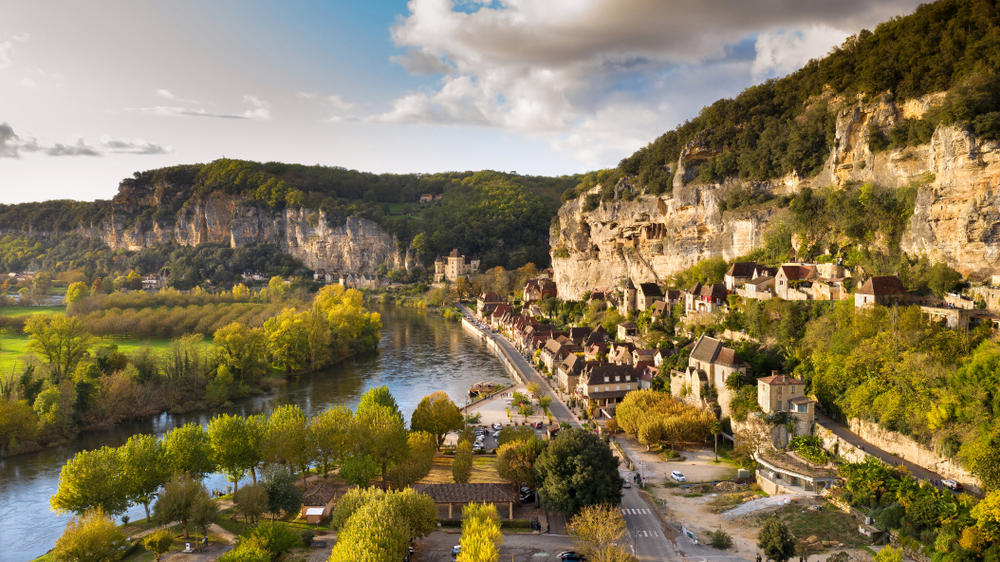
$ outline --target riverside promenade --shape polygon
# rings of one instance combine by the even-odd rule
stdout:
[[[463,326],[467,329],[476,333],[500,358],[505,364],[508,370],[519,384],[526,385],[534,382],[540,385],[543,392],[552,399],[549,409],[555,419],[560,422],[567,422],[573,427],[582,427],[580,423],[560,397],[553,393],[548,383],[505,337],[484,326],[471,312],[468,308],[460,303],[459,308],[463,315]]]

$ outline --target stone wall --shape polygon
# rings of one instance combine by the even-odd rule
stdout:
[[[880,428],[876,424],[858,419],[850,419],[849,424],[851,431],[867,442],[881,449],[949,479],[953,479],[970,488],[977,490],[981,488],[981,484],[978,479],[956,462],[946,458],[916,442],[912,439],[901,434]]]

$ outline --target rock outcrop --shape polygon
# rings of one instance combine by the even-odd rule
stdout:
[[[86,236],[99,238],[112,249],[138,250],[158,244],[173,243],[190,246],[206,243],[220,243],[235,247],[259,243],[273,243],[311,268],[347,273],[371,273],[383,264],[392,269],[407,265],[405,253],[399,250],[396,237],[384,231],[374,221],[349,216],[341,225],[329,225],[325,212],[292,206],[282,211],[273,211],[257,202],[242,197],[216,193],[178,205],[188,198],[190,188],[184,186],[160,185],[145,187],[136,186],[133,180],[126,180],[121,183],[119,195],[114,199],[111,218],[99,224],[79,227],[79,232]],[[180,207],[175,213],[171,207]]]
[[[678,160],[672,193],[664,196],[639,195],[633,200],[603,202],[591,212],[582,212],[584,197],[565,203],[559,211],[559,228],[551,231],[552,262],[561,297],[578,298],[587,290],[614,285],[629,275],[636,282],[659,281],[708,257],[731,259],[747,253],[762,244],[766,227],[784,211],[771,207],[732,211],[720,211],[719,204],[734,187],[778,195],[793,194],[807,186],[844,188],[849,182],[870,182],[889,187],[919,186],[915,208],[900,246],[911,256],[925,255],[936,261],[943,261],[968,275],[985,276],[1000,267],[1000,143],[983,141],[963,127],[939,126],[929,144],[873,153],[868,140],[874,125],[885,133],[902,118],[918,118],[942,99],[944,94],[934,94],[899,105],[885,99],[870,101],[860,99],[838,112],[835,145],[821,172],[813,178],[786,177],[768,182],[743,183],[733,179],[718,183],[698,183],[695,179],[698,164],[713,154],[697,140],[688,144]],[[844,107],[844,100],[832,100],[834,106]]]

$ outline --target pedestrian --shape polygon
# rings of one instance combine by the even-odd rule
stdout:
[[[550,527],[549,523],[547,523],[546,530],[546,534],[550,534]]]

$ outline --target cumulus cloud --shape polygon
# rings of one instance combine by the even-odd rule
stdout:
[[[87,144],[81,137],[74,143],[67,145],[56,143],[49,147],[43,149],[44,153],[49,156],[101,156],[102,154],[94,148]]]
[[[102,139],[101,143],[102,149],[94,148],[82,138],[77,138],[65,144],[61,143],[55,143],[50,145],[40,142],[34,137],[23,138],[17,135],[9,124],[3,121],[0,125],[0,158],[19,158],[22,153],[36,152],[55,157],[62,156],[101,156],[114,153],[151,155],[172,153],[174,149],[169,146],[163,146],[140,139],[130,140],[124,138],[116,139],[106,135]]]
[[[266,120],[270,119],[269,102],[251,95],[245,95],[242,100],[254,107],[240,113],[234,112],[223,112],[213,111],[198,107],[194,108],[174,106],[164,106],[160,105],[148,107],[130,108],[125,110],[140,112],[148,115],[174,117],[205,117],[225,119],[235,119]],[[200,102],[178,98],[169,91],[161,89],[156,92],[158,96],[177,102],[184,103],[196,104]]]
[[[12,56],[15,50],[14,42],[22,42],[27,41],[31,36],[27,33],[22,33],[9,36],[0,41],[0,69],[6,68],[13,65],[13,61]]]
[[[760,78],[787,73],[813,57],[821,56],[851,33],[917,7],[918,0],[809,0],[685,2],[656,0],[504,0],[456,3],[452,0],[410,0],[409,13],[390,30],[395,44],[406,52],[391,59],[413,74],[441,75],[437,86],[407,93],[394,100],[389,111],[372,118],[381,122],[485,126],[550,138],[554,149],[574,152],[587,160],[608,148],[622,155],[653,138],[646,134],[651,122],[661,127],[663,114],[676,114],[678,121],[715,99],[704,95],[719,88],[713,85],[693,105],[683,106],[664,97],[676,93],[689,98],[677,85],[680,74],[715,67],[738,72],[722,78],[722,95],[732,95]]]
[[[126,154],[149,155],[167,154],[175,152],[172,146],[162,146],[154,143],[150,143],[140,138],[139,139],[131,140],[125,138],[115,139],[105,135],[102,139],[101,143],[105,150],[110,153],[121,153]]]
[[[354,121],[359,119],[351,113],[359,104],[347,101],[340,95],[334,95],[324,96],[319,94],[307,92],[299,92],[298,96],[302,98],[314,101],[331,111],[334,114],[322,121],[329,122]]]

